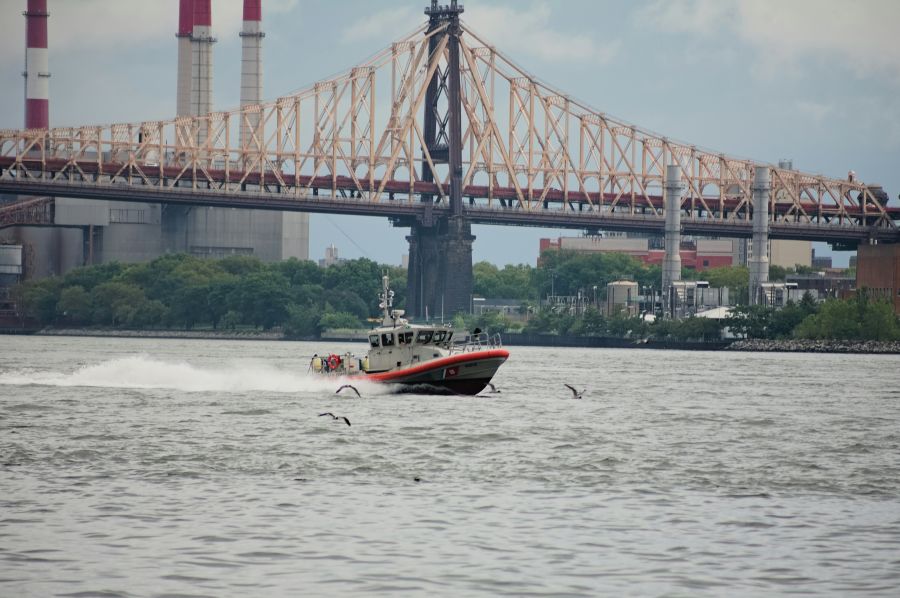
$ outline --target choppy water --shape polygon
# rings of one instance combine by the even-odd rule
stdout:
[[[381,387],[362,385],[363,398],[333,394],[337,384],[306,376],[307,356],[328,346],[304,343],[0,337],[0,596],[334,596],[357,595],[524,596],[666,595],[763,596],[789,594],[897,596],[900,588],[900,357],[876,356],[707,353],[632,350],[511,348],[512,356],[494,380],[501,393],[472,398],[389,395]],[[588,390],[582,401],[570,400],[564,381]],[[325,410],[349,417],[352,427],[317,415]]]

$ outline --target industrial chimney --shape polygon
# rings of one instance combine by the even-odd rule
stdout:
[[[240,35],[242,39],[242,61],[240,103],[242,107],[257,104],[262,101],[262,39],[265,35],[261,30],[261,0],[244,0],[243,11],[243,27]],[[260,117],[259,113],[252,113],[241,119],[240,141],[242,146],[246,147],[252,143],[252,133],[257,127]]]
[[[209,114],[212,110],[213,59],[212,50],[212,45],[216,40],[212,37],[211,28],[211,0],[193,0],[192,38],[191,36],[192,56],[191,114],[196,116]],[[201,124],[199,142],[204,142],[207,135],[207,127]]]
[[[191,38],[193,27],[193,0],[180,0],[179,9],[179,23],[176,35],[178,42],[178,60],[177,83],[176,116],[189,116],[191,112],[192,58]]]
[[[26,18],[26,69],[24,75],[26,80],[25,85],[25,128],[49,128],[49,87],[48,36],[48,21],[47,0],[27,0],[27,11],[23,14]]]

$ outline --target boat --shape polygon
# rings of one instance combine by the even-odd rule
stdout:
[[[394,292],[390,288],[388,276],[383,276],[379,307],[383,310],[382,323],[368,332],[369,352],[362,358],[351,353],[315,355],[311,361],[310,368],[313,373],[340,377],[349,382],[361,380],[396,385],[398,392],[427,394],[447,394],[474,395],[486,388],[499,368],[509,358],[509,352],[504,348],[499,334],[490,335],[477,329],[470,333],[454,330],[451,324],[411,324],[404,316],[404,310],[393,309]]]

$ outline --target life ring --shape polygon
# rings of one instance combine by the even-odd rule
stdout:
[[[332,354],[328,359],[329,369],[334,371],[338,368],[340,364],[340,359],[338,355]]]

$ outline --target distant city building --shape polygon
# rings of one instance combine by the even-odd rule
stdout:
[[[347,261],[339,256],[339,249],[333,244],[326,247],[324,260],[323,258],[318,261],[320,267],[327,267]]]
[[[695,315],[699,312],[723,306],[729,305],[729,288],[720,288],[710,287],[708,281],[688,280],[682,280],[673,282],[666,295],[661,298],[662,310],[673,318],[682,318]]]
[[[584,237],[561,237],[557,239],[541,238],[539,247],[541,252],[548,250],[566,250],[586,253],[603,252],[624,253],[632,256],[649,265],[661,265],[666,255],[662,237],[586,236]],[[701,270],[735,264],[737,254],[741,241],[729,239],[687,239],[682,242],[680,249],[682,263],[685,267]]]
[[[760,285],[758,305],[774,308],[782,308],[786,306],[788,302],[798,303],[806,291],[799,289],[797,282],[765,282]]]
[[[665,256],[663,237],[620,233],[614,234],[605,233],[579,237],[560,237],[556,239],[542,238],[539,243],[540,252],[555,249],[588,253],[593,252],[614,252],[628,254],[649,265],[661,265]],[[736,265],[746,265],[752,256],[750,239],[683,237],[680,249],[682,266],[700,271],[712,268]],[[797,264],[808,267],[812,264],[812,243],[808,241],[775,240],[769,242],[769,264],[793,269]]]
[[[845,296],[852,291],[855,285],[855,279],[847,276],[844,272],[831,270],[826,272],[816,272],[809,274],[790,274],[786,276],[785,282],[795,284],[801,297],[808,290],[815,299],[820,301],[829,298],[839,298]]]
[[[812,251],[812,268],[816,270],[822,270],[832,268],[832,256],[815,256],[815,248]]]

